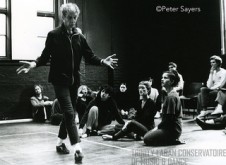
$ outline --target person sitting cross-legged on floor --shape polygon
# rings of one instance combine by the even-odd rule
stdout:
[[[121,130],[113,135],[106,135],[108,134],[102,135],[102,138],[105,140],[117,140],[130,133],[134,133],[134,137],[136,140],[140,140],[148,131],[154,128],[154,117],[156,113],[155,104],[153,100],[149,97],[151,88],[151,86],[150,82],[146,81],[141,81],[139,84],[138,88],[140,97],[139,103],[137,109],[136,107],[137,113],[136,111],[135,119],[127,121],[126,123]]]
[[[124,121],[118,111],[117,105],[115,101],[112,96],[113,94],[113,89],[109,85],[105,85],[100,88],[100,90],[95,99],[91,101],[87,107],[85,114],[84,114],[79,126],[79,133],[81,137],[86,137],[97,133],[94,131],[102,130],[106,129],[111,123],[114,118],[120,124],[124,124]],[[82,135],[85,124],[86,124],[86,133]]]

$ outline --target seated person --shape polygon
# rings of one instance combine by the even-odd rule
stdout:
[[[180,78],[177,86],[174,87],[175,89],[179,94],[180,95],[181,95],[184,87],[184,83],[182,75],[178,73],[179,78]],[[169,67],[169,71],[170,71],[174,70],[178,72],[177,68],[177,64],[173,62],[169,62],[168,69]]]
[[[150,96],[150,100],[151,98],[156,104],[157,99],[159,95],[159,93],[157,89],[152,87],[152,86],[154,79],[151,77],[149,77],[149,80],[148,80],[151,86],[150,93],[149,98]]]
[[[150,76],[148,80],[151,86],[151,91],[149,96],[151,100],[152,99],[156,104],[157,100],[157,99],[159,95],[159,93],[157,89],[152,87],[152,86],[154,79],[151,77]],[[160,118],[161,116],[160,114],[160,110],[156,112],[155,118]]]
[[[115,120],[120,124],[124,124],[124,122],[119,112],[118,111],[117,105],[115,101],[112,96],[113,94],[113,90],[111,86],[106,85],[101,87],[99,92],[98,93],[96,98],[90,102],[86,109],[86,110],[85,114],[84,114],[79,126],[79,134],[81,135],[83,131],[83,127],[84,127],[86,123],[86,133],[82,135],[82,137],[86,137],[91,135],[96,132],[94,131],[97,130],[103,130],[108,126],[110,125],[113,119],[117,119]]]
[[[80,122],[85,112],[87,106],[92,99],[91,95],[92,91],[89,89],[88,88],[86,85],[81,85],[78,89],[78,96],[76,104],[76,109],[78,116]]]
[[[119,110],[123,118],[127,119],[128,117],[128,112],[131,107],[129,105],[129,95],[127,89],[126,83],[121,83],[119,89],[120,90],[116,92],[115,96],[115,100],[117,104]]]
[[[180,141],[178,140],[181,135],[182,131],[182,107],[178,92],[175,90],[175,86],[177,86],[180,79],[177,73],[177,71],[173,70],[171,71],[167,71],[163,73],[161,81],[162,83],[162,87],[164,87],[166,91],[166,95],[163,103],[162,110],[162,120],[158,126],[152,130],[146,133],[144,137],[144,143],[147,145],[165,145],[180,144]]]
[[[209,115],[203,118],[200,117],[195,119],[197,123],[203,130],[212,129],[225,129],[226,123],[226,108],[225,110],[226,102],[226,95],[225,91],[219,91],[217,95],[216,102],[217,100],[218,104],[215,110]]]
[[[134,137],[136,140],[140,140],[148,131],[154,128],[154,117],[156,113],[154,101],[149,97],[151,89],[151,84],[147,81],[141,81],[138,87],[140,98],[138,106],[136,108],[137,112],[134,120],[130,120],[126,122],[126,123],[121,130],[113,135],[102,135],[102,138],[105,140],[117,140],[128,134],[132,132],[134,133]]]
[[[34,121],[37,122],[44,122],[48,119],[50,118],[51,108],[53,102],[51,100],[50,102],[48,97],[43,95],[43,87],[41,85],[37,84],[35,85],[34,86],[34,97],[33,95],[30,99],[32,107],[32,116]]]
[[[180,95],[178,96],[182,95],[184,86],[184,81],[182,75],[179,73],[178,72],[177,68],[178,68],[176,63],[172,62],[169,62],[168,67],[168,68],[170,72],[175,71],[177,72],[179,77],[179,81],[177,85],[174,87],[175,91]],[[157,104],[161,106],[160,113],[162,112],[162,105],[163,107],[162,103],[164,102],[166,95],[167,97],[167,92],[165,88],[166,87],[162,87],[161,91],[160,92],[160,96],[158,98],[157,102],[158,102]],[[161,116],[157,113],[155,118],[159,118]]]
[[[213,111],[207,111],[207,107],[210,106],[215,106],[215,101],[218,91],[218,89],[224,87],[226,83],[226,70],[222,68],[221,67],[222,63],[222,59],[218,56],[215,55],[210,57],[210,61],[211,67],[208,80],[207,81],[207,87],[202,87],[201,90],[200,94],[198,96],[198,103],[197,108],[199,112],[200,110],[200,106],[202,109],[200,113],[197,117],[199,118],[204,116],[212,112]]]

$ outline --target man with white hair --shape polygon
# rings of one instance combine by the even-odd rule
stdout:
[[[77,89],[79,85],[80,79],[79,74],[79,70],[82,57],[88,62],[95,65],[104,65],[109,67],[113,69],[117,64],[117,59],[113,59],[114,55],[109,56],[105,59],[101,59],[94,54],[83,35],[79,31],[76,27],[76,23],[79,16],[80,11],[77,5],[73,3],[69,3],[61,5],[62,23],[60,26],[53,30],[49,32],[46,41],[45,47],[42,52],[41,56],[34,61],[30,62],[25,61],[21,61],[24,65],[17,69],[17,73],[25,73],[29,72],[29,70],[39,66],[44,65],[50,61],[49,81],[53,84],[56,96],[59,102],[61,109],[63,112],[63,117],[62,121],[60,125],[56,147],[57,152],[63,154],[69,154],[69,151],[63,141],[69,136],[70,142],[74,149],[74,154],[75,162],[81,162],[84,157],[80,145],[80,140],[78,132],[74,118],[75,117],[75,113],[74,109],[77,96]]]

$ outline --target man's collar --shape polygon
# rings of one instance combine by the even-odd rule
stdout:
[[[78,29],[76,28],[72,28],[72,31],[70,32],[69,33],[65,26],[63,22],[61,26],[63,31],[63,32],[69,35],[78,35],[79,33]]]

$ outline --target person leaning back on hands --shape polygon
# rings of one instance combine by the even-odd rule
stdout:
[[[74,156],[75,162],[81,162],[84,156],[80,144],[80,140],[76,126],[74,118],[75,114],[74,109],[77,96],[77,89],[79,85],[80,79],[79,74],[79,70],[82,57],[84,57],[87,62],[96,65],[104,65],[109,67],[113,69],[117,64],[118,59],[112,58],[116,56],[115,54],[111,55],[104,59],[97,57],[92,51],[83,35],[79,31],[76,27],[76,23],[79,16],[80,11],[77,5],[73,3],[69,3],[61,5],[62,24],[58,27],[48,33],[46,41],[45,46],[40,57],[39,57],[34,61],[30,62],[26,61],[20,61],[23,65],[17,69],[17,74],[24,73],[28,73],[32,69],[44,65],[50,61],[49,81],[53,84],[56,96],[60,104],[64,116],[60,125],[56,147],[57,152],[63,154],[69,154],[69,150],[67,149],[65,144],[63,143],[68,134],[70,142],[74,149]]]

